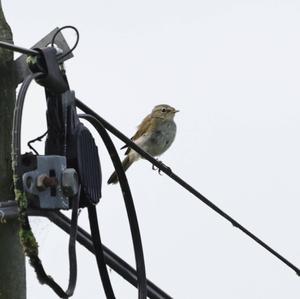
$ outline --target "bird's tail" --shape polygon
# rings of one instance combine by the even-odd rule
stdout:
[[[122,162],[122,165],[125,172],[129,167],[130,167],[135,160],[131,157],[131,159],[128,154]],[[114,184],[118,183],[118,177],[116,173],[117,172],[113,172],[109,179],[107,183],[110,184]]]

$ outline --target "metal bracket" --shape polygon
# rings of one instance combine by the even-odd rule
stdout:
[[[15,66],[17,75],[17,84],[21,83],[31,72],[26,62],[26,58],[29,56],[24,54],[14,61]],[[59,29],[58,27],[57,27],[48,34],[32,47],[31,48],[31,49],[36,48],[40,48],[47,47],[51,42],[54,35]],[[64,51],[62,52],[68,52],[70,49],[62,33],[60,32],[56,35],[55,40],[55,45],[58,47]],[[72,52],[62,59],[62,62],[67,60],[73,57],[73,56]]]
[[[18,217],[18,209],[17,202],[12,200],[10,201],[8,201],[0,202],[0,224],[4,224],[8,221],[6,220],[14,219]]]
[[[66,158],[63,156],[53,156],[37,156],[37,167],[34,171],[25,172],[22,177],[24,191],[26,192],[30,207],[41,209],[49,209],[53,210],[58,209],[62,209],[66,210],[70,208],[70,199],[78,193],[78,177],[76,171],[70,168],[66,168]]]

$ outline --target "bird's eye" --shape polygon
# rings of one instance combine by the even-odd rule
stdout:
[[[164,108],[163,107],[161,111],[163,112],[166,112],[166,109]]]

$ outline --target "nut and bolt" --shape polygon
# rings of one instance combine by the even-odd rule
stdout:
[[[58,185],[58,181],[56,177],[49,177],[48,175],[42,174],[37,177],[37,189],[42,190],[44,190],[49,187],[51,188],[59,186]]]

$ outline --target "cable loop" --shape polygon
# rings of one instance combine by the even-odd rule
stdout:
[[[119,181],[123,196],[126,208],[131,232],[133,245],[134,249],[137,272],[138,299],[147,299],[147,283],[145,265],[141,237],[137,217],[135,210],[134,204],[129,185],[127,180],[126,175],[123,169],[122,164],[116,149],[109,135],[106,130],[101,123],[94,116],[86,114],[83,114],[78,117],[85,119],[91,123],[95,128],[101,137],[111,158],[117,174],[119,178]]]
[[[54,47],[56,36],[62,31],[66,29],[71,29],[75,31],[76,35],[76,41],[74,45],[70,50],[65,53],[61,54],[59,58],[61,59],[65,57],[74,51],[77,46],[79,42],[80,36],[78,29],[74,26],[70,25],[66,25],[58,29],[54,35],[53,36],[51,42],[51,46]]]

